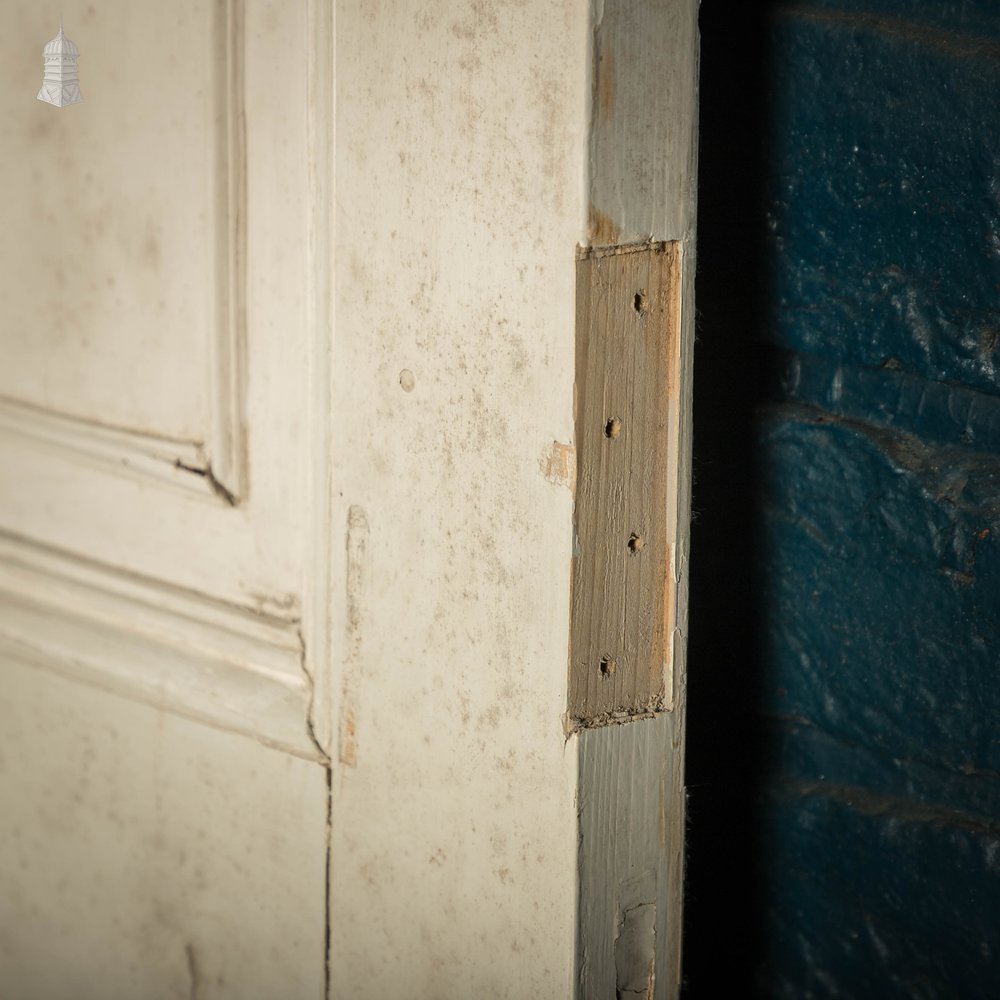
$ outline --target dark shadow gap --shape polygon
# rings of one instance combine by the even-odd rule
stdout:
[[[694,376],[694,438],[687,744],[688,814],[683,996],[693,998],[712,995],[751,996],[762,946],[759,798],[766,755],[763,726],[757,713],[762,666],[760,659],[760,524],[754,512],[760,474],[754,439],[754,415],[763,397],[764,374],[758,340],[768,301],[765,232],[767,5],[733,5],[705,0],[700,11],[701,50],[698,254],[696,287],[697,329]]]

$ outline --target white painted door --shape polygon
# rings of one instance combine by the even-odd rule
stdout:
[[[0,998],[160,997],[379,1000],[674,995],[679,984],[684,629],[696,0],[63,0],[5,0],[0,45],[0,507]],[[649,324],[671,315],[670,380],[650,393],[666,459],[654,496],[661,528],[642,556],[659,560],[657,641],[642,698],[593,710],[570,705],[568,680],[577,434],[574,393],[580,263],[667,252],[677,272]],[[37,100],[44,44],[58,32],[60,14],[78,53],[82,102],[60,108]],[[630,323],[643,289],[621,286]]]
[[[304,644],[317,565],[313,537],[315,455],[326,448],[310,403],[316,329],[308,74],[315,61],[304,3],[103,0],[88,4],[8,0],[0,45],[0,189],[5,193],[0,243],[0,991],[2,997],[322,996],[324,982],[327,778],[308,718],[313,694]],[[43,78],[42,48],[60,27],[79,50],[81,102],[61,108],[35,99]]]

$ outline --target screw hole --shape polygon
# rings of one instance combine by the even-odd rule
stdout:
[[[649,307],[649,303],[647,295],[643,289],[635,293],[633,301],[634,310],[641,315],[645,315],[648,311]]]
[[[604,433],[607,438],[612,439],[616,438],[619,436],[621,429],[621,420],[618,418],[612,418],[607,421],[604,429]]]
[[[616,670],[616,661],[612,658],[605,656],[600,660],[600,673],[605,676],[610,676],[614,674]]]
[[[641,535],[633,533],[628,540],[628,549],[633,555],[639,553],[644,546],[645,542]]]

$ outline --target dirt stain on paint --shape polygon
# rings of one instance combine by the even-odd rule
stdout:
[[[609,215],[591,205],[588,216],[588,232],[591,245],[596,246],[610,246],[617,243],[619,234],[617,226]]]
[[[200,985],[201,979],[198,967],[194,945],[188,941],[185,946],[185,953],[189,978],[189,1000],[198,1000],[200,993]]]
[[[610,120],[613,115],[615,99],[615,62],[613,53],[609,52],[597,54],[595,72],[595,87],[599,120],[604,121]]]
[[[161,249],[159,241],[156,234],[151,229],[147,233],[141,245],[139,256],[140,262],[145,266],[153,270],[159,270],[161,262]]]

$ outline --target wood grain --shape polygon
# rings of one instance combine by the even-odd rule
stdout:
[[[674,614],[668,510],[670,402],[676,393],[673,369],[679,326],[679,244],[668,242],[587,254],[578,261],[576,395],[577,483],[572,590],[570,720],[577,728],[598,725],[661,711],[670,703],[670,640]]]

